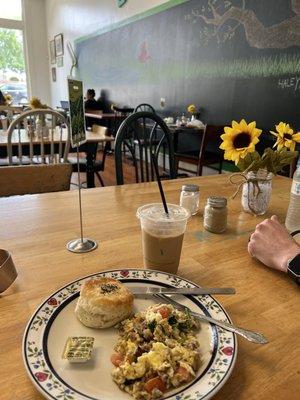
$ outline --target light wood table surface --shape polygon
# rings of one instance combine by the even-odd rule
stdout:
[[[84,234],[100,242],[97,251],[81,255],[68,252],[65,247],[68,241],[79,236],[77,191],[0,199],[0,247],[10,251],[19,272],[18,280],[0,297],[0,398],[4,400],[35,400],[42,399],[27,376],[22,360],[21,347],[23,332],[30,317],[38,305],[53,292],[70,281],[101,270],[142,266],[142,254],[140,242],[140,227],[135,215],[137,207],[146,203],[160,201],[156,183],[99,188],[83,191]],[[264,346],[252,344],[240,338],[236,365],[230,378],[214,399],[223,400],[297,400],[300,392],[299,347],[300,320],[299,315],[299,287],[285,275],[267,268],[249,256],[246,250],[249,236],[256,226],[264,217],[257,217],[241,212],[240,199],[238,195],[235,200],[229,200],[229,225],[226,233],[217,235],[204,231],[202,213],[191,219],[185,235],[179,275],[204,286],[234,286],[238,293],[233,296],[216,296],[236,324],[247,328],[260,331],[269,339],[270,343]],[[178,203],[181,186],[185,182],[200,184],[201,211],[208,195],[230,196],[234,190],[228,183],[228,175],[209,176],[163,182],[168,202]],[[291,180],[277,176],[273,183],[273,194],[267,217],[275,212],[283,222],[287,209]]]

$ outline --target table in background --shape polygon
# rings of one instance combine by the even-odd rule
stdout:
[[[122,121],[126,119],[127,117],[128,116],[120,113],[103,113],[102,111],[94,110],[88,110],[84,113],[86,118],[91,118],[98,121],[101,126],[101,120],[103,126],[107,126],[110,130],[113,135],[115,136],[117,132],[118,128]]]
[[[86,153],[86,158],[87,172],[86,170],[87,187],[91,188],[95,187],[94,174],[95,148],[95,144],[99,143],[110,142],[114,141],[114,138],[111,136],[104,136],[98,133],[86,131],[86,143],[80,146],[79,151]],[[0,158],[7,158],[7,133],[1,130],[0,131]],[[15,131],[12,136],[13,150],[13,155],[18,155],[18,131]],[[28,144],[28,148],[30,141],[27,131],[23,130],[21,132],[21,140],[23,144],[25,151]],[[54,144],[59,144],[60,140],[60,134],[58,129],[54,133]],[[41,139],[36,137],[37,138],[33,138],[33,143],[38,149]],[[66,141],[67,135],[66,129],[63,132],[63,141]],[[44,144],[47,145],[47,139],[44,139]],[[72,152],[72,148],[70,148],[70,152]]]
[[[190,127],[182,126],[178,127],[173,125],[168,126],[173,136],[174,149],[175,153],[179,152],[182,153],[193,150],[200,152],[200,149],[204,132],[205,132],[205,126],[201,127]]]
[[[78,216],[78,194],[74,191],[0,199],[0,220],[3,228],[0,232],[0,247],[10,251],[19,272],[19,278],[0,299],[0,355],[1,359],[0,370],[1,400],[42,400],[43,396],[36,390],[26,373],[22,358],[22,337],[26,324],[38,305],[48,296],[66,284],[81,277],[104,270],[131,267],[142,267],[142,255],[139,223],[135,215],[137,208],[143,204],[160,201],[156,183],[145,183],[89,190],[82,192],[85,235],[100,242],[97,250],[86,254],[74,254],[67,251],[65,246],[68,241],[79,235]],[[240,338],[236,364],[231,377],[213,400],[297,400],[300,391],[299,370],[299,335],[300,329],[299,306],[299,288],[288,276],[265,267],[249,256],[246,250],[249,236],[256,226],[264,217],[257,217],[241,212],[240,200],[238,195],[235,200],[229,200],[228,230],[225,234],[216,235],[203,230],[202,212],[189,221],[184,240],[179,275],[203,286],[234,286],[237,292],[235,296],[216,296],[229,313],[235,323],[246,328],[261,331],[271,342],[263,346],[252,344]],[[200,185],[202,211],[206,199],[211,194],[230,197],[234,189],[229,183],[226,175],[163,181],[167,199],[170,203],[178,203],[181,186],[185,183],[195,183]],[[275,212],[283,222],[287,208],[291,180],[283,177],[274,177],[273,192],[268,217]]]

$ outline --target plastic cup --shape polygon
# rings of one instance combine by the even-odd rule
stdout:
[[[190,215],[188,210],[178,205],[168,204],[169,215],[166,214],[161,203],[155,203],[142,206],[137,211],[137,216],[140,220],[142,233],[142,245],[144,261],[144,267],[149,269],[158,270],[170,273],[176,274],[178,270],[180,259],[183,239],[186,228],[187,221]]]

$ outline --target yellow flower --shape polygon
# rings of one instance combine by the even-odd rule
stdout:
[[[46,109],[49,107],[45,104],[42,104],[40,99],[36,97],[32,97],[29,104],[30,108],[35,109]]]
[[[241,157],[243,159],[249,153],[253,153],[255,150],[255,146],[259,141],[259,137],[262,131],[256,128],[256,122],[254,121],[248,124],[243,118],[239,123],[235,121],[232,121],[232,127],[225,127],[224,129],[225,133],[220,137],[223,141],[219,148],[225,150],[224,159],[234,161],[236,165],[237,165]]]
[[[13,99],[12,95],[8,94],[7,94],[5,95],[4,96],[4,97],[6,105],[10,105],[12,103]]]
[[[188,106],[187,111],[191,114],[195,114],[197,110],[196,111],[196,106],[193,104],[192,104]]]
[[[278,150],[280,150],[284,147],[291,150],[292,151],[296,150],[295,149],[296,142],[300,144],[300,132],[296,133],[294,133],[293,129],[287,124],[283,122],[280,122],[279,124],[275,126],[277,132],[270,131],[273,135],[277,137],[276,143],[275,143],[273,147],[277,147]]]

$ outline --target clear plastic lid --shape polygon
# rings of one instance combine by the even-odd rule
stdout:
[[[185,208],[178,205],[172,204],[167,204],[169,213],[168,215],[166,214],[162,203],[152,203],[139,207],[136,214],[139,219],[143,218],[155,223],[174,222],[186,221],[190,216],[190,212]]]

